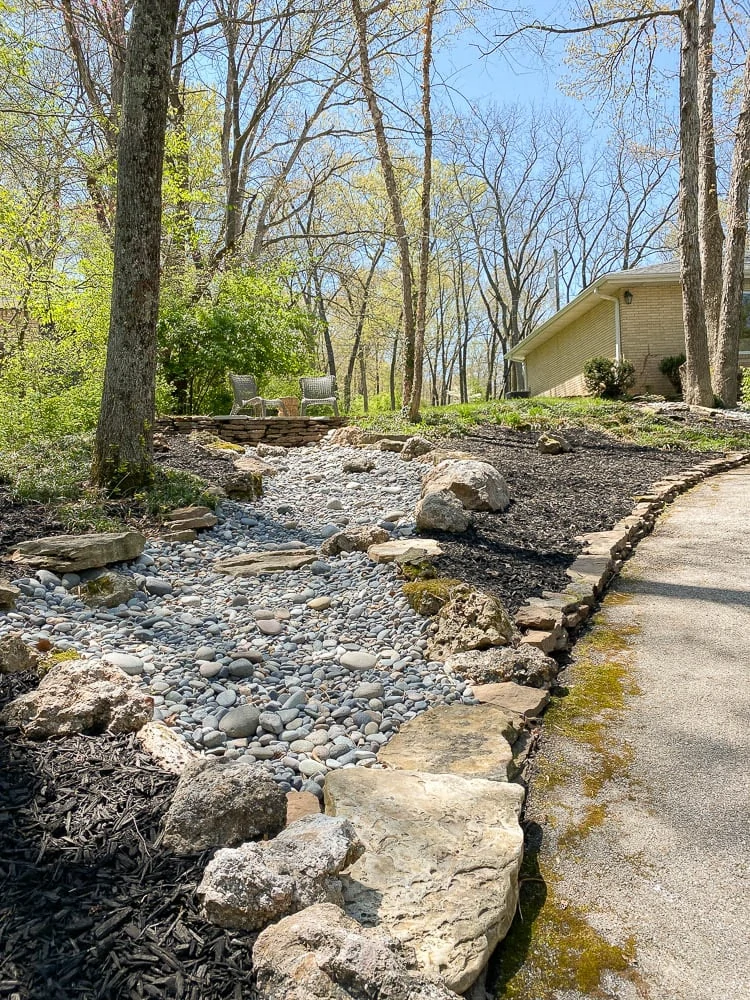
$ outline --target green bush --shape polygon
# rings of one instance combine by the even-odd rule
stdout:
[[[659,367],[660,372],[667,377],[678,394],[682,394],[682,383],[679,369],[686,363],[686,356],[683,352],[677,355],[664,357],[661,361]]]
[[[635,383],[635,369],[633,364],[625,359],[617,361],[604,357],[597,357],[591,359],[584,364],[584,379],[587,390],[594,396],[607,399],[619,399],[625,394],[626,390]]]
[[[750,368],[743,368],[741,371],[741,376],[740,391],[739,395],[741,404],[749,408],[750,408]]]

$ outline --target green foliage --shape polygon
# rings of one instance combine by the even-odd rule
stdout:
[[[683,352],[677,355],[664,357],[661,361],[659,367],[660,372],[667,377],[678,394],[682,394],[682,384],[679,369],[686,361],[686,356]]]
[[[597,357],[589,360],[584,364],[583,372],[586,388],[594,396],[607,399],[617,399],[622,398],[626,391],[635,382],[635,370],[633,364],[625,359],[617,361],[604,357]]]
[[[165,296],[158,329],[161,372],[172,390],[173,404],[177,413],[229,413],[232,397],[226,381],[230,372],[255,375],[264,394],[273,376],[300,376],[310,369],[312,352],[312,320],[307,314],[289,305],[277,278],[256,273],[231,272],[223,276],[213,294],[193,305],[184,295]]]
[[[741,371],[740,396],[740,401],[743,406],[750,408],[750,368],[743,368]]]

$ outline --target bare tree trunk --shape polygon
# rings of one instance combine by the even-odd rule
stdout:
[[[700,251],[697,228],[698,210],[699,115],[697,102],[698,56],[698,13],[697,0],[683,0],[681,12],[680,115],[680,185],[679,208],[680,253],[683,310],[686,348],[686,375],[683,386],[685,402],[709,407],[713,401],[710,376],[705,314],[703,308]]]
[[[698,39],[698,88],[700,127],[699,154],[699,192],[698,217],[701,263],[701,274],[710,362],[715,367],[722,293],[722,260],[724,235],[719,212],[713,105],[713,45],[715,0],[704,0],[701,6]]]
[[[94,449],[91,477],[94,484],[122,493],[132,493],[151,481],[153,464],[152,441],[155,403],[156,339],[159,297],[161,220],[161,188],[172,49],[179,7],[179,0],[135,0],[126,58],[122,124],[118,145],[118,176],[112,301],[104,387]]]
[[[361,392],[363,400],[363,412],[368,415],[369,412],[369,399],[367,379],[367,372],[364,349],[364,345],[359,352],[360,381],[361,383]]]
[[[382,114],[375,90],[369,55],[367,29],[367,16],[358,0],[351,0],[352,8],[358,43],[363,91],[373,125],[378,155],[395,230],[400,269],[402,297],[402,317],[404,337],[404,392],[403,405],[407,406],[411,398],[414,383],[415,343],[416,332],[414,306],[414,286],[409,247],[409,243],[402,203]]]
[[[423,375],[426,308],[430,247],[433,130],[431,112],[431,73],[433,29],[437,0],[427,0],[424,28],[424,38],[422,58],[422,106],[424,146],[421,201],[421,222],[419,264],[419,275],[414,356],[414,376],[408,414],[410,422],[420,421],[420,411]]]
[[[714,393],[730,408],[736,404],[738,395],[739,342],[741,333],[745,253],[748,222],[748,189],[750,182],[750,50],[746,57],[743,84],[743,95],[734,147],[727,204],[728,236],[723,264],[723,289],[717,347],[714,363]]]
[[[395,412],[397,405],[395,388],[396,380],[396,371],[398,362],[399,352],[400,329],[402,318],[400,315],[399,324],[394,339],[389,374],[390,409]]]
[[[343,397],[343,406],[345,413],[349,410],[351,403],[351,388],[357,356],[360,352],[361,341],[369,303],[369,298],[372,282],[380,259],[385,249],[386,242],[383,238],[372,261],[363,286],[362,297],[357,315],[357,319],[353,344],[344,378]]]

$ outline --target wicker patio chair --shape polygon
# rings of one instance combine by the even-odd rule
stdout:
[[[329,405],[333,408],[335,416],[339,416],[338,404],[336,394],[336,383],[335,376],[309,377],[300,378],[301,399],[300,404],[300,415],[304,416],[308,405]]]
[[[240,375],[230,374],[229,378],[233,389],[234,401],[230,415],[236,415],[245,407],[252,406],[255,415],[265,416],[265,401],[259,396],[256,378],[250,375]]]

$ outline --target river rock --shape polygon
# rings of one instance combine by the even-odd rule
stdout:
[[[417,530],[422,531],[442,531],[459,534],[468,530],[471,520],[460,500],[449,490],[431,491],[417,503],[415,515]]]
[[[475,511],[501,511],[506,509],[510,501],[507,483],[495,467],[486,462],[461,460],[457,461],[448,460],[439,464],[424,477],[422,485],[422,496],[425,497],[431,493],[449,491],[459,499],[464,508]]]
[[[244,553],[216,563],[215,571],[235,577],[251,577],[290,570],[297,570],[316,561],[316,550],[309,548],[303,548],[293,551],[265,551]]]
[[[377,756],[379,761],[399,770],[422,771],[438,774],[455,774],[470,778],[480,778],[493,781],[508,781],[512,755],[511,747],[522,727],[513,716],[492,705],[476,705],[454,704],[430,709],[405,724]]]
[[[222,927],[256,930],[288,914],[320,902],[342,905],[341,883],[335,876],[361,856],[363,848],[349,820],[318,814],[303,817],[266,843],[243,843],[239,848],[219,850],[206,869],[197,891],[206,919]]]
[[[478,684],[511,681],[535,688],[548,688],[552,686],[560,668],[556,661],[535,647],[529,646],[520,646],[516,648],[508,646],[503,648],[494,648],[464,651],[450,655],[445,660],[445,667]]]
[[[231,739],[240,739],[254,736],[259,724],[260,710],[254,706],[246,704],[229,710],[221,719],[219,723],[219,729]]]
[[[284,793],[263,768],[244,759],[200,758],[186,766],[164,821],[164,844],[178,854],[192,854],[214,847],[234,846],[255,838],[275,835],[284,828],[286,817],[286,799]]]
[[[468,990],[485,966],[492,952],[509,928],[518,901],[518,877],[523,851],[523,834],[518,821],[524,790],[513,784],[422,772],[357,768],[336,770],[327,776],[325,788],[326,812],[351,819],[366,851],[344,878],[345,911],[367,926],[378,925],[378,929],[414,949],[418,969],[460,994]]]
[[[284,918],[260,934],[253,948],[253,966],[256,973],[259,1000],[396,1000],[460,1000],[440,983],[432,982],[408,969],[399,943],[375,931],[365,929],[334,905],[322,903]]]
[[[492,595],[467,587],[453,589],[450,599],[437,614],[435,630],[430,642],[430,656],[442,660],[453,653],[474,649],[508,645],[514,634],[513,622],[501,602]]]
[[[39,739],[74,733],[124,733],[138,730],[151,719],[153,712],[153,700],[117,667],[98,661],[69,660],[61,662],[51,667],[36,689],[15,699],[0,714],[0,722],[6,725],[20,727],[29,738]]]
[[[80,535],[58,535],[22,542],[13,556],[13,560],[24,562],[37,569],[46,569],[57,573],[78,572],[87,569],[98,568],[111,564],[135,559],[142,553],[146,539],[140,533],[133,531]]]

